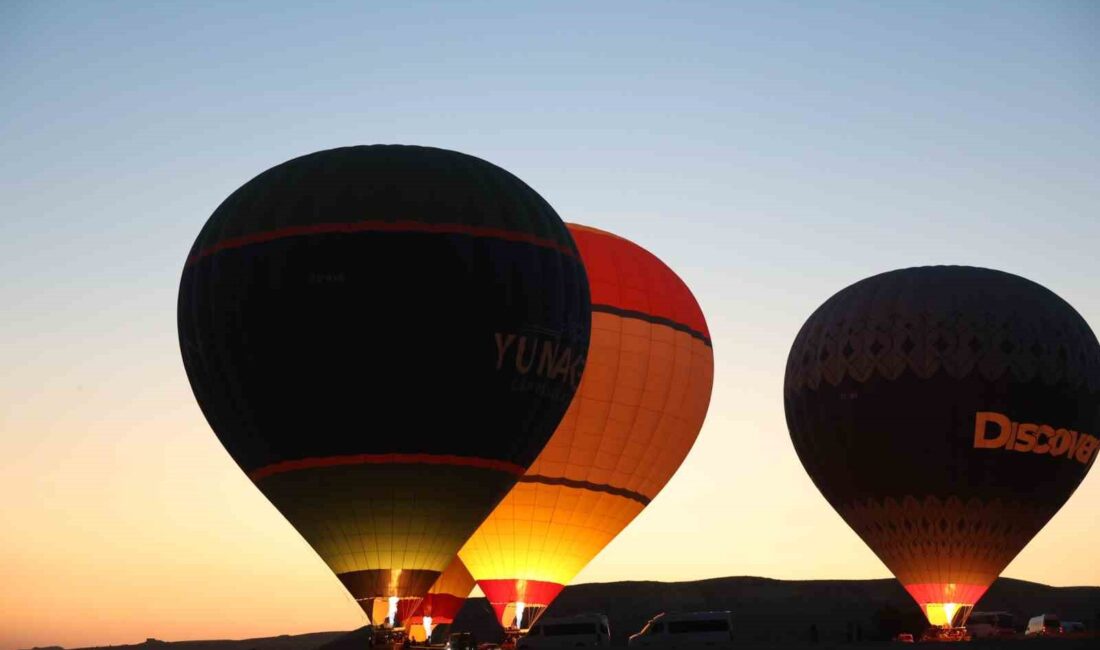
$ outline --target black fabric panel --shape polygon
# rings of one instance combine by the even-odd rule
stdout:
[[[178,324],[183,361],[197,399],[216,434],[244,470],[301,458],[378,453],[450,454],[530,464],[551,435],[573,396],[587,350],[591,320],[587,278],[568,229],[546,201],[514,175],[488,162],[456,152],[423,147],[376,145],[327,150],[287,161],[255,177],[227,198],[209,219],[195,241],[180,283]],[[515,360],[521,346],[540,355],[533,366]],[[379,231],[369,224],[400,222],[400,232]],[[356,224],[356,231],[332,232],[332,224]],[[497,341],[511,345],[502,356]]]
[[[549,377],[549,369],[535,363],[526,374],[519,371],[514,358],[521,340],[562,352],[568,347],[576,359],[587,350],[590,319],[587,284],[579,259],[536,245],[469,236],[416,233],[355,233],[293,237],[222,251],[199,260],[184,271],[179,302],[179,331],[188,376],[210,425],[245,471],[292,459],[368,453],[429,453],[481,457],[529,465],[553,433],[575,391],[571,376]],[[515,336],[501,365],[498,337]]]
[[[536,236],[570,249],[574,246],[566,227],[543,198],[520,179],[487,161],[457,152],[428,147],[393,145],[370,145],[339,148],[312,153],[285,162],[263,172],[234,192],[219,206],[196,239],[191,255],[225,240],[290,227],[327,223],[414,221],[435,224],[453,224],[500,229]]]
[[[1020,277],[991,270],[962,267],[928,267],[896,271],[868,278],[836,294],[810,317],[798,335],[788,361],[785,390],[786,416],[795,450],[815,483],[834,507],[858,500],[928,496],[1012,500],[1056,511],[1080,483],[1090,466],[1066,458],[1000,449],[973,448],[976,412],[999,411],[1017,422],[1045,424],[1100,437],[1100,349],[1095,336],[1078,313],[1049,290]]]
[[[893,381],[844,382],[836,387],[825,385],[790,396],[785,401],[788,423],[799,458],[830,503],[843,504],[868,497],[878,499],[929,496],[1011,500],[1038,505],[1052,505],[1055,511],[1083,479],[1088,467],[1070,459],[1001,449],[975,449],[973,445],[976,411],[996,411],[1022,422],[1045,423],[1090,433],[1097,432],[1095,406],[1086,399],[1034,382],[1019,384],[1005,380],[991,385],[975,378],[959,381],[940,375],[933,380],[921,379],[909,371]]]

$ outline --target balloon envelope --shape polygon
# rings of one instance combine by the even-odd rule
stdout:
[[[215,433],[237,463],[325,561],[369,615],[375,611],[373,599],[415,599],[427,592],[462,544],[542,449],[567,409],[583,369],[590,324],[587,281],[572,239],[553,209],[523,181],[488,162],[456,152],[421,147],[361,146],[318,152],[280,164],[246,183],[219,206],[196,238],[182,275],[178,305],[178,328],[184,364],[196,398]]]
[[[530,469],[465,545],[459,555],[477,580],[504,627],[528,628],[572,578],[641,512],[673,475],[694,443],[707,412],[713,379],[713,357],[709,332],[701,310],[685,283],[654,255],[621,237],[588,227],[569,224],[589,277],[592,294],[592,336],[587,368],[576,396],[551,440]]]
[[[1100,345],[1087,324],[1069,304],[1038,284],[1009,273],[970,267],[926,267],[892,271],[863,280],[834,295],[812,314],[797,336],[787,362],[784,396],[787,421],[797,455],[824,496],[903,584],[933,624],[959,626],[999,573],[1068,499],[1093,463],[1100,426]]]

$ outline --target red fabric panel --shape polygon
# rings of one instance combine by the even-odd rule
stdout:
[[[975,605],[987,589],[989,585],[926,583],[904,585],[905,588],[918,604],[937,603],[953,603]]]
[[[436,464],[472,467],[502,471],[520,476],[526,471],[524,467],[505,461],[461,456],[436,454],[385,453],[387,454],[359,454],[355,455],[313,458],[285,461],[262,467],[249,473],[249,477],[255,482],[272,475],[296,470],[347,465],[374,464]]]
[[[562,584],[531,580],[490,579],[477,581],[488,600],[496,609],[497,603],[502,604],[497,617],[503,616],[503,606],[508,603],[521,602],[530,605],[538,605],[545,606],[550,604],[563,588]]]
[[[591,300],[594,305],[608,305],[621,309],[640,312],[673,321],[701,333],[709,339],[710,335],[702,312],[690,289],[671,269],[655,256],[639,246],[616,235],[578,224],[567,224],[581,254],[590,283]]]
[[[413,615],[412,622],[421,622],[424,616],[431,616],[434,625],[452,622],[467,598],[442,593],[434,594],[430,593],[423,599]]]
[[[419,606],[422,599],[416,598],[403,598],[398,601],[397,606],[397,612],[396,616],[398,621],[404,623],[416,610]]]

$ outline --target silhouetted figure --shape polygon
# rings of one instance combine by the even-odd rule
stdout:
[[[852,643],[854,639],[853,623],[849,621],[846,626],[846,639],[848,643]]]
[[[862,642],[863,638],[862,624],[857,624],[856,629],[856,638],[857,642]]]
[[[819,633],[816,624],[811,624],[810,629],[809,635],[810,643],[813,645],[817,645],[819,642]]]

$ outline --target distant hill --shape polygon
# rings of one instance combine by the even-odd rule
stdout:
[[[344,631],[321,632],[298,635],[287,635],[239,640],[210,640],[169,642],[151,638],[142,643],[129,645],[102,646],[91,648],[71,649],[75,650],[136,650],[315,650],[326,643],[346,636],[348,633]],[[56,645],[48,648],[36,648],[31,650],[64,650]]]
[[[822,650],[853,643],[865,650],[890,646],[884,642],[900,631],[919,632],[925,625],[919,609],[895,579],[787,581],[753,577],[730,577],[688,582],[622,582],[574,585],[566,588],[545,615],[560,616],[588,612],[607,613],[613,635],[613,645],[625,645],[628,636],[640,630],[650,617],[660,612],[714,610],[730,610],[735,620],[735,638],[747,647],[774,649],[815,648]],[[980,611],[1010,611],[1021,629],[1029,617],[1042,613],[1056,613],[1064,620],[1081,621],[1093,633],[1100,627],[1100,587],[1054,587],[1001,577],[979,603]],[[369,640],[362,630],[347,632],[327,632],[232,641],[228,640],[167,642],[151,639],[142,644],[114,646],[109,650],[358,650],[369,648]],[[485,598],[469,599],[457,617],[452,630],[473,632],[479,641],[499,641],[503,635]],[[1028,642],[1029,650],[1074,650],[1100,646],[1094,638],[1076,641]],[[817,628],[820,645],[809,646],[811,625]],[[986,650],[993,646],[980,644]]]

